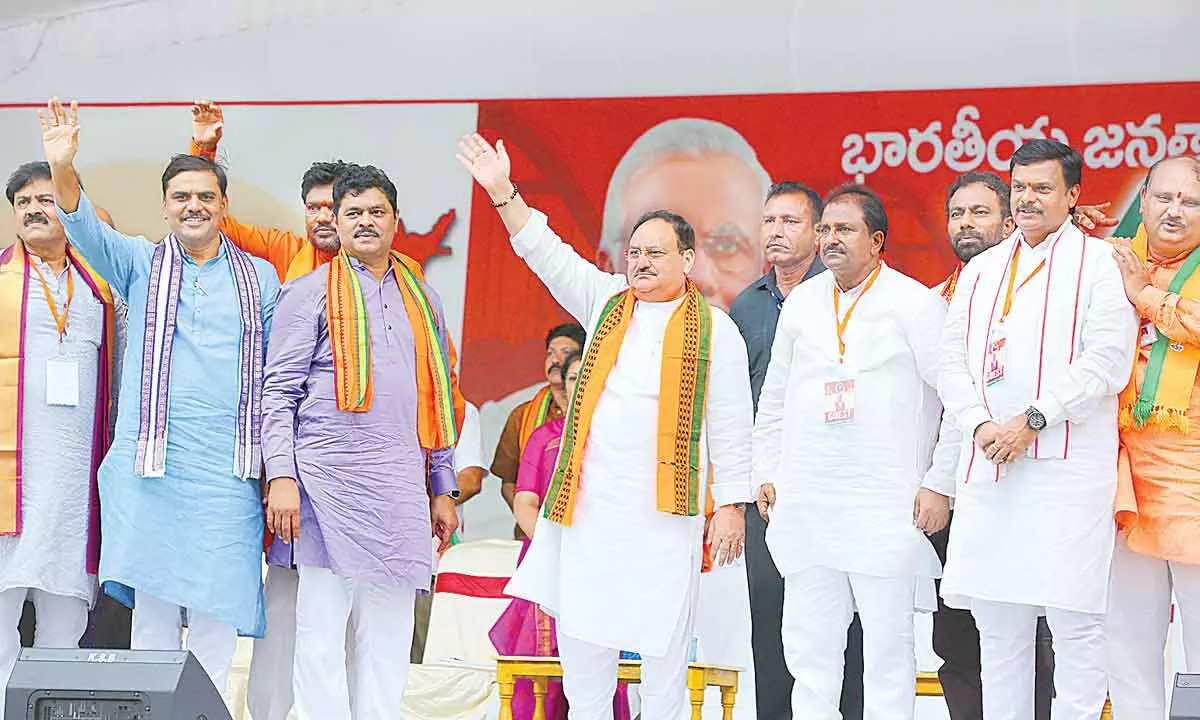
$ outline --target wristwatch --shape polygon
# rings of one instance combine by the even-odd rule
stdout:
[[[1045,428],[1047,423],[1046,419],[1043,413],[1031,406],[1024,413],[1028,427],[1036,432]]]

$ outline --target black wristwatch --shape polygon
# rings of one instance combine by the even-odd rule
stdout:
[[[1040,431],[1046,427],[1047,422],[1043,413],[1031,406],[1026,410],[1024,414],[1026,418],[1027,426],[1034,431]]]

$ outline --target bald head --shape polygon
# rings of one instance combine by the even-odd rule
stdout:
[[[1200,159],[1189,157],[1176,157],[1160,161],[1151,168],[1141,195],[1141,213],[1152,253],[1157,257],[1165,259],[1177,257],[1200,246]]]

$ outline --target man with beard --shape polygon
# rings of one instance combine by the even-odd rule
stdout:
[[[17,241],[0,254],[0,429],[0,624],[4,634],[0,649],[0,682],[6,683],[22,645],[17,626],[28,597],[36,609],[36,647],[76,648],[88,622],[88,609],[94,599],[99,557],[99,533],[96,474],[109,444],[116,327],[115,297],[109,286],[72,248],[55,210],[54,188],[48,163],[32,162],[19,166],[7,182],[6,195],[14,212]],[[0,708],[4,707],[4,692],[0,689]]]
[[[951,276],[935,289],[948,303],[954,294],[961,271],[972,259],[1005,239],[1015,228],[1010,209],[1010,187],[998,175],[985,172],[969,172],[958,177],[949,187],[946,201],[947,227],[951,246],[960,261]],[[950,716],[953,720],[983,720],[978,631],[969,611],[947,607],[939,596],[938,608],[933,617],[933,647],[943,661],[939,675]],[[1037,628],[1036,690],[1035,719],[1048,720],[1053,692],[1053,655],[1049,628],[1044,617],[1040,617]],[[930,537],[943,565],[946,561],[946,550],[953,524],[953,511],[950,526]]]
[[[78,147],[78,115],[53,98],[42,120],[44,151],[51,170],[58,213],[73,247],[130,304],[126,367],[141,371],[125,373],[114,442],[99,470],[98,482],[104,531],[99,578],[104,590],[132,608],[136,598],[131,643],[135,649],[178,650],[182,645],[182,614],[188,615],[187,644],[220,690],[224,690],[238,635],[261,636],[264,624],[261,577],[262,528],[260,419],[263,357],[279,282],[269,265],[224,241],[218,227],[228,204],[224,171],[206,159],[182,155],[171,159],[162,177],[162,210],[171,232],[159,243],[121,234],[103,223],[79,185],[74,160]]]
[[[1164,160],[1152,167],[1140,196],[1144,228],[1127,247],[1115,248],[1128,299],[1134,304],[1142,325],[1134,369],[1119,402],[1121,445],[1118,469],[1117,523],[1120,531],[1114,556],[1106,628],[1109,668],[1109,689],[1116,718],[1160,718],[1165,715],[1164,678],[1164,650],[1172,613],[1172,593],[1177,601],[1175,621],[1182,622],[1186,672],[1195,672],[1200,666],[1197,603],[1200,599],[1200,510],[1195,488],[1200,485],[1200,392],[1196,391],[1200,352],[1200,249],[1200,160],[1186,157]]]
[[[770,270],[761,278],[736,297],[729,312],[746,342],[750,365],[752,398],[756,407],[771,355],[771,349],[784,300],[798,284],[826,270],[818,255],[815,227],[823,208],[821,196],[801,182],[787,181],[774,184],[768,191],[762,215],[761,240]],[[746,513],[746,562],[752,618],[752,640],[758,717],[791,719],[791,695],[793,680],[785,663],[781,634],[784,583],[766,547],[766,518],[758,512]],[[849,628],[840,710],[845,720],[862,718],[862,628],[857,615]]]
[[[984,715],[990,720],[1015,720],[1034,716],[1035,635],[1038,616],[1044,613],[1055,636],[1055,717],[1067,720],[1097,719],[1105,702],[1104,623],[1114,542],[1113,502],[1117,484],[1117,394],[1129,379],[1138,328],[1110,244],[1084,235],[1072,224],[1070,211],[1080,195],[1083,158],[1067,144],[1039,138],[1023,144],[1011,158],[1011,201],[1017,232],[971,261],[960,276],[943,333],[939,390],[948,414],[965,435],[957,468],[955,529],[951,536],[941,593],[948,606],[970,609],[979,632]]]

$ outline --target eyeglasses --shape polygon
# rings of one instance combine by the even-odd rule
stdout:
[[[626,250],[625,256],[628,262],[636,262],[640,257],[645,256],[647,260],[652,263],[656,263],[663,260],[672,253],[661,248],[655,247],[645,248],[631,247]]]

